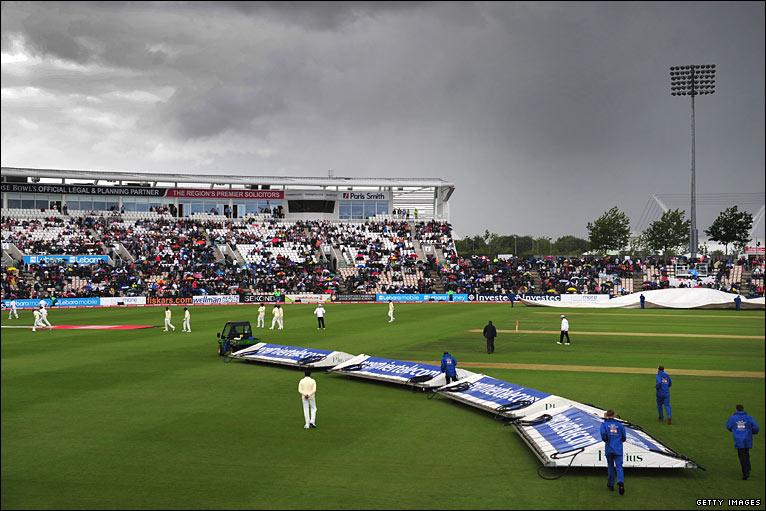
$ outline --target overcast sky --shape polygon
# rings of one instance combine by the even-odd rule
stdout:
[[[616,204],[638,224],[651,193],[689,194],[690,150],[690,98],[670,96],[669,66],[714,63],[718,68],[716,94],[698,98],[696,113],[696,159],[698,194],[764,192],[764,6],[763,2],[555,3],[240,3],[2,2],[2,166],[259,175],[320,176],[332,168],[337,176],[441,177],[457,185],[451,201],[451,220],[459,236],[483,232],[586,236],[586,223]],[[723,205],[699,206],[699,230],[706,228]]]

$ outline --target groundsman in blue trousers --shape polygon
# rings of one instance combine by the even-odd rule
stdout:
[[[456,370],[457,362],[455,358],[448,352],[445,351],[442,358],[441,363],[441,372],[445,373],[446,379],[446,383],[448,384],[452,381],[457,381],[457,374]]]
[[[623,425],[615,419],[615,412],[612,410],[607,410],[605,414],[605,420],[602,424],[600,430],[601,437],[605,444],[605,455],[607,460],[608,470],[608,481],[607,485],[610,491],[614,490],[615,477],[618,485],[619,494],[623,495],[625,491],[624,484],[623,457],[623,444],[626,440],[626,433]]]
[[[731,415],[726,424],[726,428],[732,432],[736,449],[737,449],[743,476],[742,479],[746,480],[750,477],[751,468],[749,452],[753,444],[753,434],[759,433],[759,426],[753,418],[744,411],[743,405],[737,404],[735,413]]]
[[[664,366],[659,366],[656,378],[656,398],[659,420],[660,422],[664,422],[663,413],[663,405],[667,415],[667,423],[668,425],[672,424],[672,414],[670,402],[670,388],[672,385],[672,381],[669,375],[664,370]]]

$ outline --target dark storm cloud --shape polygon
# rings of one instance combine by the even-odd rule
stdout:
[[[9,60],[3,64],[3,164],[24,166],[122,169],[304,175],[322,175],[329,169],[346,176],[438,176],[456,183],[452,202],[453,223],[462,235],[484,231],[584,235],[586,223],[615,204],[637,220],[651,193],[688,193],[689,155],[689,101],[669,95],[668,67],[677,64],[712,62],[719,64],[718,92],[698,101],[697,136],[698,193],[747,191],[764,187],[764,7],[757,3],[523,3],[298,2],[2,3],[2,47]],[[700,228],[711,214],[700,211]]]
[[[276,113],[284,110],[285,106],[284,98],[277,91],[259,90],[255,87],[221,84],[217,84],[206,90],[194,91],[186,90],[173,96],[166,107],[175,113],[171,116],[175,124],[174,129],[181,137],[192,139],[211,136],[230,130],[239,130],[247,127],[249,123],[257,122],[260,118],[272,116]]]
[[[215,2],[214,5],[219,8],[228,8],[249,16],[265,16],[272,20],[302,26],[309,29],[324,30],[334,30],[365,17],[374,16],[378,13],[407,11],[419,8],[423,2],[404,2],[400,1],[386,2],[353,2],[343,1],[339,2],[321,1],[310,2],[305,0],[277,2]]]

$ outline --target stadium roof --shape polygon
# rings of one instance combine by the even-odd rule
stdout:
[[[228,185],[253,185],[346,187],[350,186],[365,187],[425,187],[448,188],[451,194],[455,185],[440,178],[364,178],[336,176],[332,177],[305,177],[205,174],[134,172],[119,172],[99,170],[39,169],[12,167],[2,167],[2,176],[24,177],[44,179],[67,179],[88,180],[104,182],[145,182],[204,183]]]

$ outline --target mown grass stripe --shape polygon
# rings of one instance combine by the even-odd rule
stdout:
[[[509,369],[553,371],[593,372],[602,373],[635,374],[657,374],[657,368],[623,367],[595,366],[583,365],[539,364],[475,362],[460,362],[459,367],[503,369]],[[750,371],[731,371],[711,370],[677,369],[666,367],[666,371],[674,375],[735,378],[755,378],[764,379],[764,372]],[[439,365],[437,361],[413,361],[417,363]]]
[[[707,338],[716,339],[720,338],[727,339],[741,339],[764,340],[764,336],[733,335],[729,334],[696,334],[641,332],[610,332],[580,331],[570,330],[569,333],[573,335],[575,334],[601,336],[623,336],[656,337],[698,338]],[[498,329],[498,333],[540,334],[559,334],[559,331],[549,330],[526,330]],[[482,333],[481,329],[472,329],[467,332],[476,333]]]

